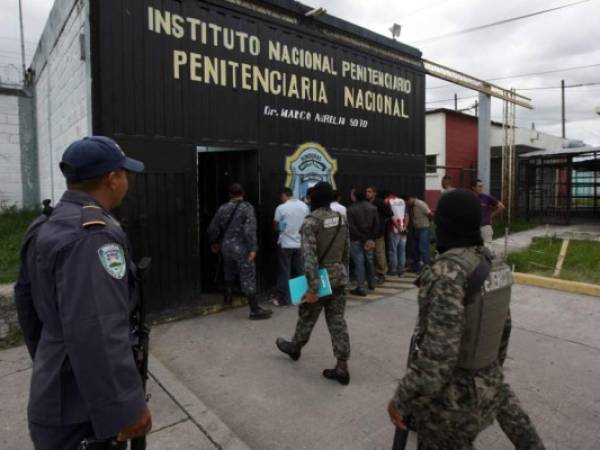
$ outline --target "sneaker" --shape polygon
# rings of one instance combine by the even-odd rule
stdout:
[[[279,350],[284,353],[288,355],[291,359],[295,361],[299,359],[301,355],[301,351],[297,347],[296,345],[291,342],[279,337],[276,341],[276,345]]]
[[[322,374],[326,378],[337,381],[343,385],[348,385],[350,380],[350,376],[348,371],[341,370],[336,368],[332,369],[325,369]]]
[[[351,291],[350,292],[351,295],[363,297],[367,296],[367,295],[364,289],[360,288],[356,288]]]
[[[272,299],[271,297],[271,304],[277,307],[283,306],[277,298],[273,297]]]

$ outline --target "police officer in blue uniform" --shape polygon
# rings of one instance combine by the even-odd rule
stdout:
[[[114,141],[106,137],[94,136],[73,142],[64,152],[60,166],[68,188],[52,212],[48,210],[32,223],[25,236],[21,253],[22,263],[15,289],[15,297],[19,319],[33,364],[28,414],[30,433],[36,450],[76,450],[83,438],[126,440],[147,434],[151,427],[151,417],[131,350],[129,314],[134,283],[129,243],[122,227],[108,212],[120,204],[128,189],[127,172],[142,172],[144,167],[141,162],[128,158]]]

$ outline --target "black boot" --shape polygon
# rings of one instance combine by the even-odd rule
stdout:
[[[338,360],[337,366],[333,369],[325,369],[323,372],[323,376],[329,379],[338,381],[341,385],[348,385],[350,381],[350,377],[346,361],[342,361]]]
[[[233,288],[231,284],[231,283],[226,282],[225,286],[224,299],[223,301],[225,306],[231,306],[233,302]]]
[[[248,298],[248,303],[250,310],[249,316],[250,320],[255,320],[268,319],[272,316],[272,311],[268,309],[264,309],[258,305],[258,301],[255,295],[250,295],[246,298]]]
[[[287,354],[291,359],[295,361],[299,359],[301,355],[301,351],[298,345],[292,342],[286,340],[280,337],[281,338],[277,338],[276,343],[277,348],[282,352]]]

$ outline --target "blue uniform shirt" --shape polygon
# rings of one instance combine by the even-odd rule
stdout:
[[[142,415],[146,404],[140,376],[136,369],[131,348],[129,318],[132,277],[127,269],[130,263],[128,239],[117,221],[89,195],[81,192],[67,191],[50,216],[40,216],[27,231],[22,250],[22,266],[15,289],[15,297],[19,318],[28,349],[33,359],[33,368],[28,413],[30,421],[39,424],[57,426],[91,422],[97,438],[111,437],[137,421]]]

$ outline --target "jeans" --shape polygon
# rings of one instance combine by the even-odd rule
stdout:
[[[367,279],[368,285],[374,287],[375,285],[375,271],[373,251],[365,252],[363,245],[360,241],[352,241],[350,247],[350,253],[354,266],[357,285],[357,288],[364,289],[365,278]]]
[[[281,299],[281,304],[290,304],[289,293],[289,287],[288,283],[289,279],[302,275],[304,272],[304,263],[301,248],[283,248],[279,245],[278,250],[278,275],[276,289],[280,295]]]
[[[389,232],[388,235],[388,260],[390,272],[393,274],[405,272],[406,254],[406,244],[407,240],[406,235]]]
[[[430,247],[431,235],[431,229],[427,227],[415,229],[415,256],[413,260],[413,270],[416,274],[420,272],[420,263],[423,262],[424,264],[431,265]]]

